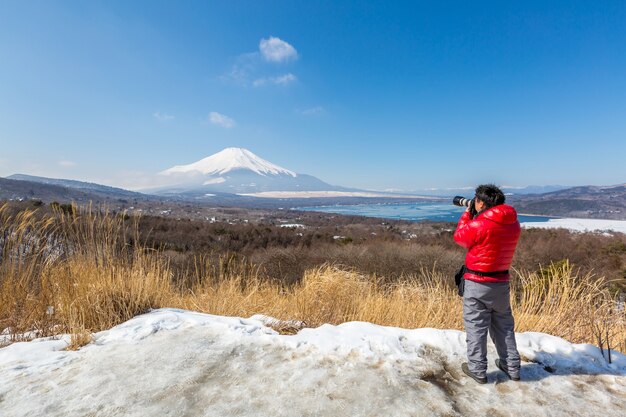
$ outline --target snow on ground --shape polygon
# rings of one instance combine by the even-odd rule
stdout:
[[[114,328],[96,334],[94,342],[76,351],[64,351],[68,337],[13,344],[0,350],[0,416],[148,416],[521,416],[622,416],[626,405],[626,355],[614,353],[614,364],[607,364],[597,348],[590,345],[575,345],[553,336],[537,333],[517,334],[520,353],[525,357],[521,373],[523,382],[510,381],[493,366],[494,348],[490,346],[489,384],[479,385],[460,372],[460,365],[465,359],[465,334],[459,331],[427,329],[406,330],[358,322],[301,330],[297,335],[283,336],[264,326],[261,320],[214,316],[175,309],[160,309],[132,319]]]
[[[592,231],[610,231],[626,233],[626,221],[614,220],[590,219],[560,218],[556,219],[551,219],[546,222],[528,222],[522,223],[522,227],[529,228],[546,228],[550,229],[557,228],[562,228],[581,232]]]
[[[285,224],[281,224],[280,227],[285,228],[291,228],[295,229],[302,228],[306,228],[306,226],[302,224],[294,223],[287,223]]]
[[[358,192],[336,191],[265,191],[267,192],[250,193],[238,194],[242,196],[248,196],[264,198],[315,198],[338,197],[359,197],[382,198],[413,198],[436,199],[436,197],[412,195],[383,193],[377,192]]]

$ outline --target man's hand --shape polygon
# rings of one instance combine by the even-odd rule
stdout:
[[[466,211],[470,213],[472,219],[477,213],[477,211],[475,207],[475,199],[471,199],[469,205],[466,209]]]

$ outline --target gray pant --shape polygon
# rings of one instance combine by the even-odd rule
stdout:
[[[514,321],[510,305],[510,288],[509,283],[479,283],[466,279],[463,300],[463,318],[465,323],[468,363],[469,370],[477,376],[482,377],[486,376],[487,368],[487,332],[489,334],[496,347],[499,358],[507,366],[509,373],[513,378],[519,376],[520,358],[516,344],[514,330]]]

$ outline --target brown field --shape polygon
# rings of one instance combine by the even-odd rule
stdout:
[[[151,308],[176,307],[214,314],[246,317],[259,313],[285,320],[302,320],[308,326],[357,320],[407,328],[428,327],[462,329],[461,302],[451,284],[453,271],[462,263],[463,251],[452,244],[449,230],[431,225],[415,228],[416,237],[407,239],[399,226],[384,225],[374,238],[369,227],[346,225],[337,230],[326,224],[307,232],[309,245],[302,243],[294,231],[257,224],[230,227],[217,223],[210,225],[187,223],[172,231],[177,237],[156,234],[159,219],[143,219],[76,209],[63,211],[15,210],[6,205],[0,208],[0,332],[3,328],[15,339],[71,333],[73,349],[90,341],[92,332],[107,329]],[[512,299],[517,331],[543,331],[577,343],[586,342],[626,352],[626,314],[617,299],[623,294],[613,281],[623,273],[624,236],[571,235],[563,231],[524,231],[516,259]],[[219,245],[230,245],[246,241],[239,251]],[[346,236],[335,240],[326,229]],[[176,246],[186,240],[190,246],[183,250]],[[185,231],[187,225],[197,231]]]

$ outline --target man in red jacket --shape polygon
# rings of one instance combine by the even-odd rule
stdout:
[[[463,316],[466,334],[468,362],[462,365],[462,371],[479,383],[487,383],[487,336],[488,332],[495,345],[499,357],[496,361],[496,366],[512,380],[520,380],[520,358],[516,345],[514,330],[514,321],[510,305],[509,269],[521,232],[515,209],[505,203],[505,196],[499,188],[491,184],[477,187],[472,209],[471,205],[462,215],[454,235],[455,242],[468,249],[465,262],[463,305]]]

